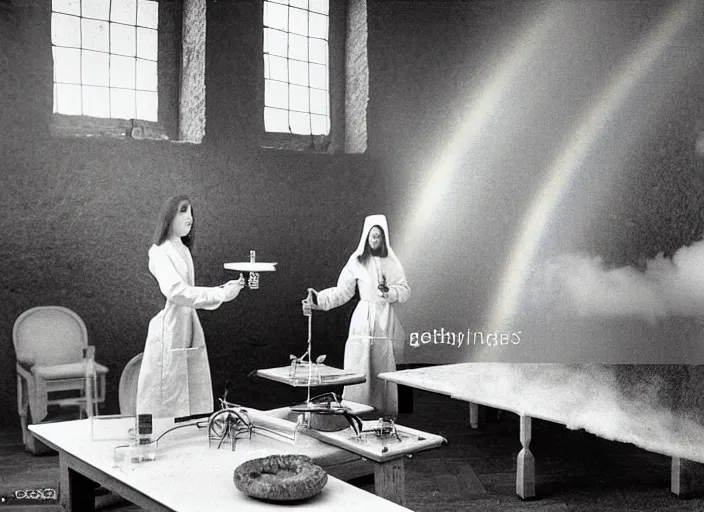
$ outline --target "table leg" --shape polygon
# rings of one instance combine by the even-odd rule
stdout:
[[[92,480],[71,468],[68,463],[67,458],[64,454],[60,454],[60,501],[62,508],[65,512],[90,512],[95,510],[95,500],[94,493],[95,485]]]
[[[702,465],[689,460],[677,457],[672,457],[671,468],[671,491],[678,496],[684,498],[689,498],[695,495],[700,495],[704,489],[704,473]]]
[[[516,493],[523,499],[535,498],[535,468],[534,457],[529,448],[531,437],[531,417],[527,416],[520,416],[520,439],[522,447],[518,455],[517,460]]]
[[[32,435],[28,428],[28,393],[26,384],[23,379],[18,373],[17,377],[18,399],[18,411],[22,430],[23,442],[26,447],[29,447],[32,439]]]
[[[399,384],[397,387],[398,393],[398,408],[400,414],[412,414],[414,409],[414,403],[413,388]]]
[[[378,496],[403,506],[405,505],[405,471],[404,458],[400,458],[383,463],[378,463],[374,464],[375,485],[375,492]]]
[[[469,403],[469,408],[470,422],[471,428],[476,429],[478,428],[478,412],[479,414],[478,404],[474,403]]]

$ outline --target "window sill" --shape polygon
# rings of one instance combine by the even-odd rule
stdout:
[[[99,138],[128,140],[126,139],[158,141],[167,141],[171,140],[161,125],[152,122],[137,120],[97,118],[86,116],[74,116],[58,114],[53,114],[50,128],[52,136],[63,138],[70,138],[95,139]]]
[[[320,135],[316,136],[279,133],[267,133],[262,134],[260,145],[262,149],[290,150],[302,152],[317,153],[331,153],[331,139],[330,135]]]

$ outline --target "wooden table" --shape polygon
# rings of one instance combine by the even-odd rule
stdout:
[[[94,481],[146,510],[153,511],[193,511],[206,510],[213,512],[239,510],[267,511],[297,508],[314,511],[357,512],[361,509],[394,512],[408,509],[390,501],[352,486],[329,474],[328,483],[321,493],[303,505],[272,504],[249,498],[237,490],[233,482],[233,470],[246,460],[281,453],[301,453],[311,457],[322,466],[338,463],[347,456],[351,463],[360,458],[347,452],[304,435],[298,436],[295,442],[282,441],[255,433],[251,439],[237,439],[234,452],[226,442],[220,449],[208,445],[207,431],[192,425],[169,432],[159,441],[156,460],[135,465],[127,461],[115,462],[114,449],[121,441],[92,441],[90,419],[73,421],[32,425],[30,429],[41,440],[59,453],[61,480],[61,503],[65,510],[81,512],[94,510]],[[155,420],[154,432],[158,436],[174,423]]]
[[[633,444],[648,451],[672,457],[671,490],[680,497],[694,492],[692,476],[696,468],[694,463],[704,463],[704,427],[646,403],[635,401],[621,393],[612,375],[597,365],[580,365],[487,363],[462,363],[383,373],[378,376],[388,381],[418,389],[443,394],[455,399],[512,412],[519,416],[521,449],[517,457],[516,492],[523,499],[536,497],[534,456],[530,449],[532,417],[562,424],[571,429],[581,429],[606,439]]]

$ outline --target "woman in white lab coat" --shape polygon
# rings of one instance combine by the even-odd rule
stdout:
[[[318,292],[310,288],[314,308],[328,310],[345,304],[353,297],[357,286],[360,299],[352,315],[344,357],[344,369],[366,374],[366,383],[344,387],[343,399],[374,406],[375,413],[394,418],[398,412],[397,386],[376,377],[379,373],[396,370],[394,351],[401,353],[405,339],[405,334],[391,304],[404,302],[409,298],[410,290],[402,265],[391,248],[387,221],[385,215],[371,215],[366,218],[357,250],[352,254],[340,275],[336,286]]]
[[[209,364],[203,330],[196,309],[215,310],[224,302],[234,300],[244,285],[244,279],[234,280],[217,287],[200,287],[194,285],[194,266],[190,251],[195,237],[193,212],[191,203],[187,196],[170,197],[165,203],[159,217],[152,245],[149,251],[149,268],[166,300],[165,308],[150,321],[139,377],[136,406],[137,414],[150,414],[155,417],[179,417],[213,412],[214,404]]]

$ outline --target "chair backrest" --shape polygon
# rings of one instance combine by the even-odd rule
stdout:
[[[119,406],[121,415],[136,415],[136,409],[137,387],[143,354],[141,353],[132,358],[127,364],[123,370],[120,378],[119,387]]]
[[[59,306],[40,306],[28,310],[22,313],[16,320],[13,327],[13,342],[18,362],[30,366],[37,364],[50,365],[81,361],[83,357],[83,348],[88,345],[88,336],[85,324],[78,314],[67,308]]]

